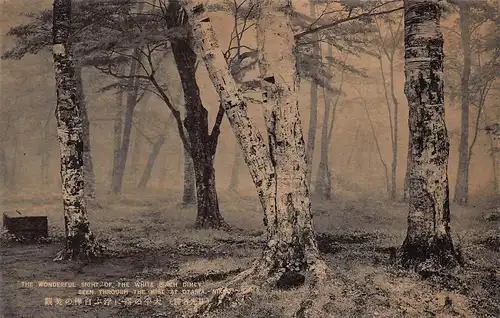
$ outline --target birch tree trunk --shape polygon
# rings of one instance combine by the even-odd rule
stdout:
[[[409,175],[411,170],[411,146],[410,148],[411,142],[411,137],[409,134],[408,142],[407,161],[407,167],[405,175],[404,184],[404,195],[403,199],[405,203],[409,201],[410,177]]]
[[[165,141],[165,136],[163,135],[153,144],[153,148],[148,159],[148,161],[142,175],[138,185],[138,189],[139,187],[141,189],[146,188],[148,182],[149,182],[154,164],[157,158],[161,148],[163,145]]]
[[[128,173],[130,180],[134,183],[135,183],[138,177],[139,169],[139,165],[141,154],[141,143],[145,141],[142,135],[138,130],[139,129],[135,129],[134,139],[132,152],[130,170]]]
[[[393,54],[390,60],[390,75],[391,95],[394,106],[393,122],[394,123],[392,150],[391,175],[391,199],[396,201],[397,197],[397,176],[398,154],[399,125],[399,105],[398,101],[396,97],[394,85],[394,54],[395,50],[394,48]]]
[[[68,37],[71,31],[71,0],[54,0],[53,5],[53,55],[56,85],[57,106],[55,113],[57,124],[57,131],[60,149],[61,161],[61,175],[66,239],[64,248],[58,254],[54,260],[77,259],[92,260],[101,253],[101,246],[96,241],[90,229],[86,208],[86,203],[84,192],[83,148],[84,150],[82,115],[78,98],[75,76],[75,70],[68,41]]]
[[[93,167],[91,151],[90,136],[90,125],[87,112],[84,90],[83,85],[82,74],[82,70],[80,66],[75,66],[75,77],[80,110],[82,118],[83,146],[83,157],[85,188],[85,197],[88,199],[95,199],[95,190],[96,192],[95,177]]]
[[[168,17],[166,25],[170,28],[186,26],[187,34],[185,39],[176,39],[171,42],[172,50],[183,88],[185,103],[185,114],[184,125],[189,137],[189,144],[188,149],[193,162],[196,188],[197,210],[196,228],[211,228],[228,227],[220,212],[215,180],[214,158],[217,146],[218,136],[214,136],[209,133],[208,120],[208,112],[202,104],[199,88],[196,79],[196,65],[197,55],[192,48],[194,40],[192,30],[186,25],[187,21],[179,23],[182,19],[183,9],[180,3],[173,1],[168,4],[167,11]]]
[[[459,158],[456,184],[453,202],[463,205],[468,203],[468,177],[470,156],[469,151],[469,80],[471,69],[470,29],[470,4],[464,1],[459,3],[459,9],[461,33],[461,40],[463,56],[463,68],[461,76],[461,129],[459,151]]]
[[[274,200],[276,205],[267,225],[268,235],[268,244],[263,256],[270,264],[271,271],[294,271],[299,272],[308,269],[307,261],[318,257],[318,252],[312,224],[311,206],[307,176],[306,150],[304,143],[298,104],[299,77],[296,70],[295,49],[295,41],[290,19],[291,1],[279,1],[265,0],[260,3],[260,13],[257,25],[258,59],[263,91],[265,96],[264,104],[271,160],[274,167],[276,177],[275,194]]]
[[[318,169],[316,181],[315,192],[319,195],[321,199],[326,200],[330,200],[331,198],[332,185],[331,184],[331,172],[329,166],[329,146],[330,142],[329,137],[329,133],[331,105],[331,94],[328,90],[324,89],[324,114],[321,138],[321,144],[320,161]],[[332,56],[333,52],[332,45],[329,43],[328,48],[327,56]],[[329,65],[329,71],[331,71],[331,67]]]
[[[184,177],[183,200],[183,205],[187,206],[188,205],[195,203],[196,198],[195,193],[195,184],[194,169],[193,162],[191,156],[188,151],[184,147]]]
[[[390,51],[387,50],[384,46],[384,41],[382,40],[382,36],[379,28],[379,36],[381,40],[381,44],[382,48],[379,48],[380,57],[379,58],[379,64],[382,77],[384,92],[388,111],[390,128],[392,152],[391,172],[390,195],[390,200],[396,200],[397,196],[397,183],[398,145],[398,130],[399,118],[398,120],[399,106],[395,93],[394,82],[394,58],[397,47],[397,40],[399,33],[399,25],[395,35],[390,25],[389,26],[392,41]],[[392,100],[392,104],[394,104],[394,111],[391,110],[391,103],[388,90],[387,91],[386,80],[382,59],[382,52],[384,53],[389,63],[389,77],[390,91]]]
[[[120,157],[122,134],[123,108],[123,89],[121,86],[117,88],[116,99],[116,113],[113,126],[113,133],[114,137],[113,144],[113,160],[111,172],[111,190],[112,192],[117,181],[117,176]],[[123,69],[123,65],[119,69],[119,74],[121,77]]]
[[[253,181],[256,186],[260,201],[264,211],[264,219],[268,219],[274,209],[275,183],[275,172],[271,162],[270,154],[262,136],[254,123],[248,115],[246,102],[242,99],[218,43],[210,22],[210,19],[203,14],[204,10],[203,6],[199,5],[192,9],[192,15],[195,20],[191,22],[194,26],[193,31],[197,45],[201,46],[202,53],[210,78],[218,92],[227,117],[242,151],[246,163],[249,169]],[[188,8],[187,13],[191,12]]]
[[[311,296],[316,299],[302,306],[299,313],[304,317],[308,317],[318,299],[325,300],[318,296],[328,275],[326,266],[320,258],[313,229],[308,186],[306,175],[306,154],[297,101],[298,76],[296,72],[294,50],[294,35],[291,27],[289,15],[291,7],[289,1],[276,1],[266,0],[260,2],[260,12],[258,26],[259,60],[263,88],[266,123],[269,137],[269,149],[265,144],[258,130],[247,114],[247,107],[238,90],[219,47],[209,18],[203,14],[203,8],[200,4],[191,10],[198,19],[195,25],[194,32],[211,79],[218,92],[230,124],[240,145],[264,211],[264,223],[267,229],[267,243],[262,256],[251,268],[238,275],[228,286],[240,286],[240,295],[248,293],[255,289],[257,285],[266,284],[280,288],[286,286],[285,277],[296,277],[296,286],[304,282],[304,271],[312,271]],[[227,297],[234,296],[237,292],[225,289],[222,294],[215,295],[205,310],[222,305]],[[251,286],[245,285],[250,282]]]
[[[411,157],[409,180],[409,204],[408,225],[406,238],[398,252],[399,262],[406,267],[412,267],[421,273],[431,273],[443,267],[453,267],[461,263],[460,256],[454,248],[450,232],[450,219],[449,190],[447,170],[449,151],[449,140],[445,123],[444,109],[443,70],[443,37],[440,28],[441,9],[437,0],[407,0],[404,7],[405,43],[405,92],[409,107],[409,122]]]
[[[310,106],[309,119],[308,134],[306,151],[307,169],[307,179],[308,187],[311,183],[312,171],[312,167],[314,154],[315,142],[317,126],[318,98],[318,85],[315,79],[311,79],[310,98]],[[320,50],[317,33],[313,33],[312,36],[312,44],[313,48],[312,50],[313,58],[317,58],[320,54]],[[316,19],[316,8],[314,0],[309,1],[310,12],[311,18]]]

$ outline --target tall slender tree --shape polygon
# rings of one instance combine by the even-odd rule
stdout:
[[[331,103],[331,94],[325,89],[323,90],[324,98],[324,111],[321,138],[321,146],[320,159],[315,186],[315,191],[322,199],[329,200],[331,199],[331,171],[329,165],[329,147],[330,143],[329,134],[330,121]],[[327,55],[330,56],[333,54],[333,49],[331,44],[328,44]],[[336,107],[334,107],[332,117],[334,120],[335,116]],[[341,76],[342,77],[341,82],[343,79],[343,72]],[[332,120],[331,126],[335,122]],[[331,67],[329,67],[329,71],[331,71]]]
[[[459,158],[457,176],[453,201],[459,204],[466,204],[468,201],[469,169],[469,110],[469,98],[470,100],[469,84],[471,72],[471,66],[470,19],[471,9],[469,1],[459,1],[458,6],[459,6],[460,24],[461,43],[463,56],[463,68],[461,76],[461,129],[459,151]]]
[[[138,184],[138,188],[146,188],[148,182],[151,176],[152,171],[154,166],[154,164],[157,158],[161,148],[163,145],[165,141],[165,135],[158,136],[158,140],[153,143],[153,148],[149,157],[145,168]]]
[[[75,69],[68,37],[71,31],[71,10],[72,4],[71,0],[53,0],[53,55],[56,86],[57,105],[55,112],[57,123],[57,129],[61,158],[61,171],[64,217],[65,225],[65,245],[54,260],[75,259],[83,259],[90,260],[100,255],[102,246],[96,240],[90,228],[87,216],[86,203],[84,191],[83,150],[84,152],[82,115],[78,100],[77,85],[75,78]]]
[[[336,98],[332,103],[333,93],[324,88],[323,90],[324,100],[324,107],[325,109],[323,119],[321,139],[321,145],[320,160],[316,180],[315,193],[321,198],[325,200],[330,200],[332,195],[332,175],[329,160],[329,150],[331,145],[337,110],[339,105],[340,98],[343,93],[344,77],[346,69],[342,69],[339,81],[340,81]],[[329,42],[326,56],[331,58],[333,54],[333,45]],[[347,53],[344,62],[347,62],[348,54]],[[331,67],[329,64],[328,71],[331,72]]]
[[[495,48],[498,44],[498,6],[496,2],[488,0],[467,1],[457,0],[449,0],[450,8],[458,10],[458,17],[453,27],[445,27],[448,37],[460,44],[454,49],[450,49],[445,60],[447,81],[447,89],[452,101],[457,97],[460,101],[461,121],[458,157],[457,177],[453,201],[458,204],[467,204],[469,197],[469,169],[473,155],[473,149],[477,144],[481,115],[486,109],[488,96],[492,91],[492,85],[498,78],[498,53]]]
[[[405,174],[404,185],[404,189],[403,200],[408,203],[409,199],[410,179],[410,175],[409,175],[411,170],[410,165],[411,167],[411,149],[409,145],[410,145],[411,141],[411,137],[409,135],[408,140],[407,160],[407,169]]]
[[[122,85],[118,85],[116,94],[115,115],[113,127],[113,159],[110,176],[111,183],[110,188],[110,192],[114,193],[117,176],[119,163],[120,159],[122,139],[123,105],[123,96],[124,91]],[[123,76],[124,65],[121,65],[118,70],[119,76]],[[123,80],[120,81],[123,82]]]
[[[496,198],[500,199],[500,163],[499,165],[500,160],[498,159],[500,153],[500,149],[498,141],[500,140],[500,136],[495,136],[492,131],[487,131],[489,142],[489,151],[491,159],[493,176],[492,175],[493,187],[493,191]],[[483,112],[483,122],[488,129],[489,119],[486,112]]]
[[[311,79],[310,97],[309,120],[308,132],[306,148],[307,174],[307,180],[309,186],[311,184],[313,161],[315,145],[317,125],[318,101],[318,84],[315,78]],[[321,59],[320,54],[321,54],[318,34],[314,33],[312,36],[312,54],[314,59]],[[309,1],[310,12],[311,18],[316,19],[316,5],[314,0]]]
[[[447,170],[449,151],[449,140],[444,116],[443,45],[443,36],[440,28],[441,8],[438,0],[406,0],[404,6],[405,77],[405,92],[409,107],[409,125],[411,156],[411,163],[409,177],[409,204],[408,225],[406,238],[398,252],[400,262],[403,266],[415,268],[418,272],[432,272],[442,267],[453,267],[460,264],[461,259],[453,245],[450,230],[450,212],[448,174]]]
[[[377,24],[379,44],[378,48],[379,58],[379,63],[384,91],[385,98],[388,110],[392,151],[391,173],[390,196],[391,200],[396,200],[397,196],[397,182],[398,150],[399,128],[399,102],[395,93],[395,81],[394,77],[395,73],[394,67],[396,55],[400,45],[402,36],[401,29],[403,18],[399,12],[383,17],[379,23],[375,18]],[[387,60],[389,65],[389,78],[387,81],[384,69],[383,60],[384,55]],[[386,34],[381,31],[382,25],[387,29]],[[389,91],[386,85],[389,84]]]

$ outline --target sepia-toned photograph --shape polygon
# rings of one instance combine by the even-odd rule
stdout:
[[[500,1],[489,0],[0,0],[0,257],[0,318],[196,318],[473,317],[500,318]]]

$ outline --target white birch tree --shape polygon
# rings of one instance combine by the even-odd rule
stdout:
[[[84,150],[83,135],[83,121],[78,99],[77,86],[75,78],[75,69],[68,38],[71,31],[71,0],[53,0],[53,55],[56,86],[57,105],[55,112],[57,123],[57,131],[60,149],[62,188],[66,239],[64,249],[58,253],[55,260],[75,259],[86,260],[91,260],[99,256],[102,251],[102,247],[96,240],[90,228],[86,208],[86,202],[84,194],[84,185],[83,154]]]
[[[398,252],[400,265],[416,269],[419,273],[431,273],[444,267],[454,267],[460,264],[461,257],[454,248],[450,232],[450,212],[448,174],[449,139],[445,122],[444,110],[443,51],[443,36],[440,28],[441,8],[438,0],[406,0],[404,17],[405,69],[405,93],[408,101],[411,164],[409,168],[409,208],[407,236]]]

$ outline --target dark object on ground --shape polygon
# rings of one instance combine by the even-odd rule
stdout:
[[[16,210],[15,212],[7,212],[3,213],[3,225],[7,230],[11,234],[20,239],[25,240],[35,240],[48,237],[48,221],[47,216],[39,216],[25,215],[20,212]]]
[[[494,222],[495,221],[500,221],[500,212],[494,212],[489,214],[484,218],[488,221]]]
[[[304,275],[294,271],[287,271],[279,278],[276,284],[277,288],[280,289],[285,290],[300,286],[304,283],[305,279]]]

